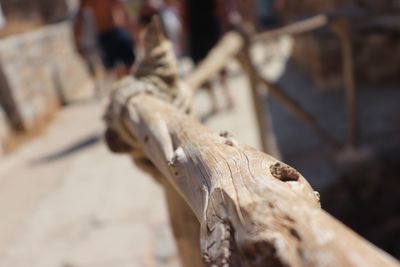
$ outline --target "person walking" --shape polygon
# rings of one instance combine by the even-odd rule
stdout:
[[[188,48],[189,54],[195,64],[199,64],[207,55],[210,51],[218,42],[224,30],[226,30],[229,26],[229,10],[227,9],[225,1],[219,0],[186,0],[186,11],[185,18],[188,40]],[[222,86],[226,98],[228,110],[234,107],[234,103],[227,84],[227,72],[225,68],[219,74],[219,80]],[[218,104],[217,98],[210,82],[205,82],[202,87],[206,89],[209,93],[212,105],[212,112],[216,113],[220,110]]]
[[[89,11],[92,16],[94,21],[97,40],[104,66],[108,72],[113,73],[117,78],[121,78],[129,73],[132,66],[135,61],[134,43],[131,31],[134,26],[129,10],[123,0],[81,0],[75,25],[75,33],[78,39],[83,31],[84,19],[84,15]]]

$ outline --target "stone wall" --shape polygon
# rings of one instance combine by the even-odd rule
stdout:
[[[56,85],[60,98],[64,104],[68,104],[92,97],[94,93],[95,88],[93,80],[89,76],[85,63],[81,57],[76,53],[74,44],[73,35],[69,24],[64,23],[59,25],[47,27],[48,31],[48,36],[50,40],[50,51],[52,51],[52,55],[49,63],[51,64]]]
[[[93,84],[82,62],[75,52],[70,27],[66,22],[56,25],[44,27],[42,29],[27,33],[15,35],[0,40],[0,102],[3,106],[13,129],[28,131],[43,123],[56,112],[62,102],[70,103],[92,94],[94,89]]]
[[[400,0],[323,0],[325,1],[317,0],[286,0],[284,8],[280,14],[286,23],[287,22],[293,21],[302,17],[308,16],[319,13],[325,13],[334,12],[338,10],[344,11],[345,9],[356,8],[362,9],[372,14],[382,12],[389,11],[391,12],[400,10]]]
[[[286,8],[281,12],[285,23],[289,23],[298,19],[320,13],[350,10],[355,8],[362,12],[370,15],[356,20],[357,21],[351,32],[354,50],[354,57],[356,78],[359,83],[375,83],[379,84],[389,82],[395,82],[399,81],[400,65],[400,27],[386,30],[378,28],[375,29],[371,26],[362,30],[357,25],[371,25],[380,21],[384,22],[382,18],[387,10],[395,14],[400,14],[400,0],[395,0],[391,1],[387,0],[378,1],[360,0],[330,0],[324,1],[306,0],[298,1],[292,0],[287,2]],[[296,38],[295,47],[293,55],[294,60],[311,76],[318,87],[325,89],[340,88],[344,85],[341,75],[341,54],[340,45],[336,37],[327,29],[314,32],[311,34],[300,36]],[[398,25],[400,20],[396,19],[391,25]]]
[[[2,156],[5,151],[6,142],[7,142],[9,137],[10,131],[8,123],[4,110],[0,105],[0,157]]]
[[[36,16],[41,17],[44,23],[52,23],[61,21],[68,17],[68,8],[70,0],[2,0],[1,2],[4,12],[6,16],[16,16],[23,19],[29,19],[29,17],[34,17]]]

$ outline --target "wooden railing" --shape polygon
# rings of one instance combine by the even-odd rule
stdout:
[[[271,91],[276,90],[284,103],[289,97],[283,94],[280,88],[260,77],[251,61],[248,52],[250,42],[247,34],[229,33],[194,73],[187,77],[185,82],[178,79],[176,61],[172,55],[171,45],[161,34],[155,19],[144,36],[145,55],[143,61],[138,66],[135,76],[127,78],[117,84],[105,117],[108,129],[105,137],[111,150],[130,154],[139,167],[151,173],[165,189],[171,223],[181,257],[184,266],[346,266],[399,266],[396,260],[372,245],[347,228],[320,208],[319,197],[303,176],[291,167],[262,152],[239,142],[229,133],[214,133],[191,116],[186,114],[190,107],[188,99],[192,92],[221,68],[229,58],[238,56],[254,88],[253,93],[257,93],[259,84],[264,83]],[[303,114],[303,120],[310,122],[308,115]]]
[[[260,133],[261,142],[263,151],[271,154],[275,156],[279,155],[271,136],[270,127],[268,127],[268,118],[263,111],[262,102],[261,91],[265,90],[289,111],[295,117],[310,127],[318,134],[321,139],[325,141],[333,147],[338,148],[343,145],[321,126],[318,123],[296,100],[291,97],[276,83],[270,81],[262,75],[252,61],[250,54],[250,50],[253,43],[289,34],[294,35],[302,34],[328,25],[328,18],[322,14],[317,16],[276,30],[255,35],[252,34],[244,28],[239,32],[231,32],[226,34],[215,48],[210,52],[208,57],[190,74],[185,79],[186,83],[194,90],[200,87],[206,81],[221,70],[228,62],[234,58],[238,59],[249,80],[253,98],[254,107]]]

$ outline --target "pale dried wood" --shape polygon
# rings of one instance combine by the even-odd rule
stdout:
[[[259,89],[260,85],[256,70],[254,65],[252,61],[250,52],[251,46],[250,42],[244,38],[243,39],[245,40],[243,50],[238,54],[237,58],[240,63],[242,68],[244,72],[247,77],[251,93],[253,106],[257,124],[257,129],[259,129],[259,135],[261,146],[263,151],[277,158],[280,158],[280,153],[277,146],[275,135],[273,131],[271,118],[270,118],[266,108],[265,98],[266,94]]]
[[[241,53],[248,50],[248,46],[244,47],[244,40],[240,34],[236,32],[227,32],[195,70],[186,77],[185,81],[193,91],[197,90],[206,82],[213,78],[227,65],[229,61],[237,57]],[[243,68],[248,78],[255,110],[254,114],[255,114],[259,131],[260,141],[263,151],[267,152],[279,158],[279,154],[271,127],[268,116],[266,115],[262,97],[259,92],[258,88],[258,84],[254,79],[254,75],[252,75],[252,63],[247,54],[240,57]]]
[[[395,260],[357,235],[323,211],[320,207],[318,197],[304,178],[292,168],[259,151],[239,143],[229,135],[218,135],[167,103],[152,96],[140,94],[126,102],[125,111],[118,119],[128,133],[123,135],[133,137],[145,155],[168,180],[189,204],[201,225],[201,247],[203,258],[208,265],[223,266],[313,266],[399,266]]]
[[[276,83],[270,81],[261,75],[258,69],[252,64],[250,56],[251,43],[251,34],[250,34],[244,30],[242,35],[246,45],[241,55],[241,62],[243,62],[244,69],[249,69],[248,73],[253,81],[254,84],[256,84],[264,89],[282,105],[295,117],[307,125],[311,128],[317,133],[320,138],[329,144],[333,147],[337,148],[341,147],[341,143],[333,136],[321,126],[313,116],[308,112],[293,98],[289,95]],[[264,138],[264,142],[268,142],[268,138]],[[266,119],[264,114],[263,120],[267,120]],[[257,114],[259,111],[257,109]],[[257,100],[253,100],[256,102]]]
[[[263,32],[258,34],[253,37],[253,41],[261,41],[279,37],[285,35],[297,35],[302,34],[316,30],[324,27],[328,25],[329,21],[328,16],[324,15],[316,15],[316,16],[299,21],[276,29]]]
[[[323,211],[320,207],[319,196],[297,171],[272,157],[240,143],[227,133],[216,134],[182,111],[186,110],[175,100],[180,98],[180,94],[176,87],[177,83],[167,83],[171,77],[167,79],[159,71],[160,64],[149,64],[158,67],[152,71],[150,67],[139,77],[128,80],[115,91],[105,117],[108,128],[106,139],[112,150],[127,153],[132,156],[138,166],[150,172],[163,183],[168,182],[192,209],[192,215],[179,196],[174,197],[171,187],[165,187],[171,211],[174,229],[186,266],[194,266],[189,259],[197,260],[194,242],[194,237],[198,231],[197,225],[193,222],[193,213],[199,222],[200,228],[200,245],[202,257],[207,266],[335,266],[385,266],[390,267],[399,265],[393,258],[367,242]],[[171,85],[171,97],[165,97],[164,85]],[[146,88],[156,89],[156,85],[160,85],[163,90],[160,94],[153,90],[142,90]],[[172,65],[165,62],[161,65],[168,74]],[[182,223],[183,219],[191,223]],[[159,176],[159,171],[166,180]],[[180,215],[181,210],[187,215]]]
[[[270,94],[280,103],[294,116],[314,130],[322,140],[326,141],[330,145],[335,148],[340,148],[343,144],[333,136],[319,124],[315,118],[300,105],[297,101],[287,94],[284,91],[279,85],[264,78],[260,75],[258,75],[259,81]]]
[[[118,105],[111,105],[107,111],[105,118],[108,124],[108,129],[105,136],[107,143],[113,152],[122,153],[129,153],[138,167],[151,174],[163,187],[169,212],[170,221],[182,264],[185,266],[202,267],[204,266],[200,252],[200,246],[198,240],[200,226],[198,221],[191,209],[181,197],[147,158],[139,150],[131,150],[137,145],[129,134],[121,139],[120,134],[124,132],[122,126],[118,121],[118,114],[125,112],[124,103],[137,94],[152,94],[165,101],[173,103],[174,106],[179,108],[183,112],[187,112],[190,105],[191,95],[188,89],[178,78],[178,72],[176,59],[174,56],[171,43],[167,41],[161,32],[160,25],[156,16],[152,23],[142,36],[143,48],[143,54],[141,60],[135,69],[135,78],[128,77],[116,83],[115,90],[112,95],[113,103],[118,103]]]
[[[241,35],[235,32],[227,32],[221,39],[215,47],[210,52],[207,56],[191,74],[190,72],[184,81],[193,89],[196,90],[204,83],[208,81],[213,77],[217,75],[219,71],[223,69],[229,61],[237,55],[242,49],[244,45],[244,41]],[[278,37],[284,35],[295,35],[309,32],[328,25],[329,20],[326,15],[319,15],[276,29],[257,34],[252,37],[252,41],[260,41]]]
[[[211,50],[207,56],[192,73],[190,73],[185,77],[185,81],[189,86],[192,90],[196,90],[200,88],[203,84],[211,79],[216,77],[221,70],[226,66],[228,62],[234,58],[241,50],[243,46],[243,40],[239,33],[233,32],[227,32],[221,39],[215,47]]]
[[[200,233],[200,224],[193,212],[186,202],[181,196],[165,178],[161,178],[163,181],[163,186],[165,193],[169,216],[175,241],[178,249],[181,262],[183,266],[198,267],[205,267],[204,263],[202,259],[199,239]]]

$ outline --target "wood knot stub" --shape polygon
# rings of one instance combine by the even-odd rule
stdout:
[[[132,146],[120,138],[120,137],[116,131],[109,129],[107,129],[104,137],[107,145],[110,150],[115,153],[127,153],[133,150]]]
[[[233,137],[233,135],[227,131],[223,130],[225,131],[220,131],[219,134],[220,137],[228,138],[229,137]]]
[[[168,161],[168,166],[174,166],[180,163],[182,163],[187,160],[186,155],[182,147],[178,147],[174,152],[173,157],[169,160]]]
[[[270,171],[273,176],[278,179],[285,182],[290,181],[298,181],[298,180],[300,177],[300,175],[298,171],[291,167],[285,164],[278,162],[270,166]]]
[[[219,134],[219,136],[225,139],[224,143],[229,146],[235,147],[238,146],[238,142],[237,141],[232,134],[227,131],[221,131]]]
[[[318,201],[319,203],[320,201],[320,193],[318,191],[314,191],[314,194],[316,198]]]
[[[261,240],[259,241],[253,241],[247,244],[242,247],[243,251],[243,255],[246,262],[247,261],[249,266],[258,267],[289,267],[278,255],[276,246],[273,241]]]

